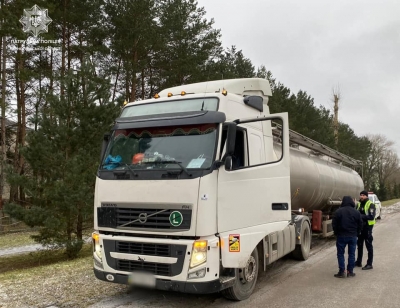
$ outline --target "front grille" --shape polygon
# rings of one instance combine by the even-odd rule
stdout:
[[[157,263],[147,262],[136,261],[126,260],[117,260],[117,270],[129,272],[139,271],[143,271],[147,272],[152,273],[155,275],[166,276],[171,276],[171,266],[168,264]]]
[[[107,264],[112,268],[116,270],[128,272],[140,271],[144,271],[162,276],[172,276],[179,275],[182,271],[187,249],[187,245],[163,244],[158,244],[135,242],[130,242],[128,236],[126,241],[118,241],[105,239],[103,240],[104,248]],[[150,262],[139,260],[127,260],[123,258],[120,259],[111,257],[111,252],[116,252],[120,253],[138,255],[145,257],[150,256],[169,257],[176,258],[176,263],[171,264],[167,263],[162,263]]]
[[[100,207],[98,210],[98,223],[99,227],[107,227],[114,228],[121,227],[135,229],[146,229],[189,230],[191,225],[192,210],[190,209],[179,210],[183,217],[182,223],[178,226],[172,226],[169,219],[171,214],[176,209],[154,209],[132,208],[108,207]],[[141,217],[146,216],[145,222],[139,220],[141,214]]]
[[[159,256],[168,257],[170,256],[170,245],[157,244],[139,243],[131,242],[120,241],[116,242],[116,252],[135,254],[155,256]]]

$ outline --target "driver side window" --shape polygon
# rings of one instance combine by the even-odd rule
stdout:
[[[247,133],[245,129],[238,127],[236,133],[235,149],[234,152],[232,156],[232,169],[235,170],[243,167],[248,166],[248,157],[247,153],[248,149],[247,144]],[[221,159],[223,157],[225,148],[227,135],[227,131],[223,129],[221,141],[222,146],[220,147],[221,149],[220,155]]]

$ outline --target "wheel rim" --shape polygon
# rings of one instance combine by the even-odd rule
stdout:
[[[252,256],[251,255],[247,262],[245,267],[239,270],[239,274],[241,283],[244,284],[249,283],[253,281],[255,277],[257,269],[257,266],[255,258]]]

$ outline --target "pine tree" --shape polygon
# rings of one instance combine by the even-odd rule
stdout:
[[[216,58],[221,51],[220,35],[220,31],[213,28],[214,19],[209,21],[205,19],[205,12],[204,8],[198,6],[197,1],[193,0],[173,0],[171,1],[160,1],[159,8],[159,23],[162,43],[162,47],[157,53],[160,59],[154,63],[158,67],[160,74],[160,88],[164,88],[177,85],[201,81],[205,80],[207,72],[206,64]]]
[[[4,208],[10,215],[23,221],[28,225],[40,227],[36,240],[43,244],[56,247],[64,247],[69,258],[75,257],[82,246],[84,228],[91,228],[93,219],[93,196],[95,176],[102,136],[117,114],[116,106],[110,102],[110,79],[98,72],[92,61],[103,53],[103,45],[98,43],[96,35],[100,20],[100,2],[84,2],[75,0],[62,3],[55,1],[52,7],[54,26],[47,35],[53,39],[58,36],[62,38],[61,52],[46,51],[36,55],[31,55],[26,61],[36,72],[36,81],[39,85],[34,102],[35,110],[30,119],[31,126],[36,128],[28,133],[26,146],[21,148],[21,154],[28,164],[30,171],[26,173],[14,172],[8,179],[13,186],[21,187],[27,198],[26,204],[11,203]]]
[[[84,227],[91,229],[93,216],[93,195],[96,170],[98,163],[102,133],[106,132],[118,112],[114,104],[108,103],[109,95],[109,86],[105,83],[99,89],[99,81],[88,65],[81,67],[81,74],[85,75],[87,89],[83,95],[80,76],[71,73],[66,76],[66,93],[68,97],[68,101],[53,96],[51,103],[51,108],[43,108],[37,121],[39,130],[30,132],[27,137],[27,146],[21,150],[32,171],[33,176],[23,175],[16,175],[11,179],[24,187],[29,200],[30,207],[26,207],[13,203],[6,206],[6,210],[10,215],[23,221],[30,226],[40,226],[39,235],[33,237],[40,243],[54,247],[64,247],[69,258],[74,258],[82,246]],[[103,101],[101,105],[97,103],[100,96]]]
[[[388,189],[385,184],[385,183],[380,182],[379,185],[379,187],[378,194],[381,201],[386,201],[388,198]]]
[[[394,197],[396,198],[400,198],[400,184],[397,184],[395,181],[394,186]]]
[[[142,83],[147,80],[146,71],[149,66],[151,54],[154,52],[154,47],[159,37],[156,21],[158,12],[155,8],[155,0],[139,0],[135,1],[123,0],[112,1],[106,0],[104,8],[105,14],[103,20],[105,32],[109,41],[108,46],[110,49],[110,56],[108,60],[109,66],[106,70],[113,76],[114,80],[113,98],[122,96],[122,100],[135,101],[136,99],[145,97],[146,90]]]
[[[227,49],[222,53],[218,56],[217,60],[209,65],[209,76],[210,80],[226,79],[243,78],[250,78],[256,75],[254,67],[250,59],[246,58],[241,50],[237,50],[236,46],[231,46],[233,47]]]

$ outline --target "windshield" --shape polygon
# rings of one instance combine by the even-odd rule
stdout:
[[[149,115],[181,112],[196,111],[217,111],[218,107],[218,98],[200,98],[198,99],[189,99],[169,101],[162,101],[154,103],[132,105],[125,108],[123,110],[120,117],[128,117]]]
[[[156,169],[160,168],[177,169],[205,169],[210,168],[213,162],[216,144],[217,128],[217,124],[204,124],[202,125],[194,125],[163,127],[141,128],[118,130],[114,131],[107,149],[103,163],[101,168],[111,170],[113,169],[124,168],[128,165],[130,169]]]
[[[375,195],[369,195],[368,197],[371,202],[378,202],[379,201],[377,196]]]

